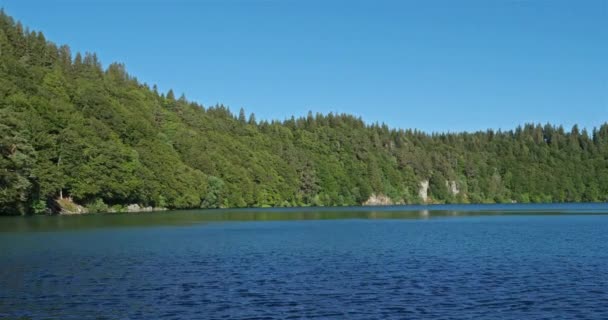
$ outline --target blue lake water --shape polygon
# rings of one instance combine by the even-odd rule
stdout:
[[[608,204],[572,204],[568,205],[439,206],[381,208],[208,210],[157,213],[55,217],[10,217],[0,219],[0,319],[296,319],[300,318],[375,319],[608,319]]]

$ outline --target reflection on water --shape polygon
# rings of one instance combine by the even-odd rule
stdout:
[[[583,204],[504,204],[480,205],[427,205],[372,207],[345,207],[271,208],[200,210],[185,210],[148,213],[97,214],[64,216],[4,217],[0,217],[0,232],[45,231],[112,227],[165,226],[187,225],[212,222],[235,221],[318,220],[353,219],[423,219],[460,216],[459,217],[486,215],[523,214],[547,215],[556,214],[581,213],[603,214],[608,212],[608,203],[585,203]]]
[[[201,319],[489,319],[608,319],[608,218],[606,204],[593,205],[532,206],[516,209],[512,206],[433,206],[426,207],[199,210],[155,213],[49,217],[17,217],[0,219],[0,275],[0,319]]]

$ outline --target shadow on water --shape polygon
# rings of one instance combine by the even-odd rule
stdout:
[[[431,219],[436,218],[499,215],[547,215],[570,214],[608,214],[608,203],[571,203],[567,204],[498,204],[454,205],[416,205],[373,207],[317,207],[295,208],[271,208],[195,210],[185,210],[145,213],[100,214],[61,216],[0,217],[0,232],[57,231],[100,228],[161,226],[181,226],[205,223],[239,221],[278,221],[301,220],[371,219]]]

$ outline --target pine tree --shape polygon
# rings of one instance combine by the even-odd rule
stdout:
[[[175,101],[175,95],[172,89],[169,89],[169,90],[166,95],[166,99],[169,101]]]
[[[248,124],[253,125],[257,125],[257,123],[256,118],[254,113],[251,113],[249,117]]]
[[[239,114],[238,117],[238,121],[241,123],[245,124],[247,122],[245,112],[243,108],[240,108]]]

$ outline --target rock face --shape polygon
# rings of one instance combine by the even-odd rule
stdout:
[[[141,211],[141,207],[137,204],[131,204],[127,206],[126,207],[126,211],[129,212],[139,212]]]
[[[60,198],[55,200],[55,204],[57,205],[57,211],[61,214],[83,214],[88,213],[88,210],[84,207],[73,202],[72,198],[67,197],[69,198]]]
[[[370,206],[388,205],[392,205],[394,203],[393,202],[390,198],[386,196],[381,194],[377,195],[376,194],[372,194],[367,201],[364,202],[363,205]]]
[[[460,193],[460,189],[459,189],[457,184],[455,180],[447,181],[446,179],[446,186],[449,192],[453,195],[457,195]]]
[[[429,180],[424,180],[420,182],[420,186],[419,193],[418,192],[419,197],[423,202],[427,202],[428,200],[429,182]]]

